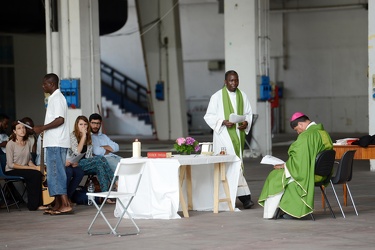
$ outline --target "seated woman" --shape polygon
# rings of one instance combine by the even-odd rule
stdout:
[[[91,132],[90,128],[88,125],[88,119],[84,116],[77,116],[74,126],[74,130],[70,136],[71,147],[68,151],[70,156],[77,156],[80,154],[84,153],[83,157],[79,160],[78,165],[85,173],[91,172],[89,173],[95,172],[99,181],[100,187],[102,192],[108,191],[114,174],[107,162],[105,157],[101,156],[93,156],[92,152],[93,146],[92,147]]]
[[[31,160],[31,156],[32,146],[26,132],[25,126],[16,121],[12,123],[12,133],[6,146],[6,156],[7,162],[5,170],[5,174],[10,175],[23,177],[25,179],[27,195],[28,198],[27,207],[30,211],[46,209],[47,207],[42,206],[43,202],[42,197],[42,174],[40,171],[40,167],[35,165]]]
[[[32,156],[32,160],[35,164],[36,162],[36,155],[37,141],[37,137],[35,133],[32,129],[26,127],[26,132],[28,136],[28,138],[31,142],[32,148],[31,154]],[[20,120],[20,121],[31,127],[34,127],[34,123],[32,119],[29,117],[25,117]]]
[[[78,163],[70,162],[67,157],[66,165],[67,187],[67,195],[70,202],[72,205],[72,198],[75,191],[77,189],[85,174],[82,168],[78,167]]]

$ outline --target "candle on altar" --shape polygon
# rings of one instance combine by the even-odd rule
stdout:
[[[135,139],[135,140],[132,145],[132,148],[133,158],[137,158],[141,157],[141,143],[142,142],[138,141],[138,139]]]

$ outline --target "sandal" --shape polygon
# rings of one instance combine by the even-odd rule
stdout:
[[[106,204],[116,204],[116,201],[114,201],[108,198],[106,201]],[[99,202],[101,203],[99,204],[102,204],[104,200],[104,198],[100,198]]]
[[[44,211],[50,209],[50,207],[48,206],[42,206],[44,205],[40,206],[37,208],[37,210],[42,211]]]
[[[57,210],[55,211],[54,211],[51,213],[50,214],[51,216],[60,215],[69,215],[74,214],[74,211],[73,210],[63,211],[65,212]]]
[[[49,209],[44,210],[44,213],[42,214],[47,215],[51,215],[51,213],[52,213],[57,210]]]
[[[107,199],[106,202],[108,204],[116,204],[116,201],[110,200],[112,199]]]

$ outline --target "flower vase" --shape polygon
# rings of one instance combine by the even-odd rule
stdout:
[[[179,153],[182,155],[190,155],[192,153],[188,152],[184,151],[184,152]]]

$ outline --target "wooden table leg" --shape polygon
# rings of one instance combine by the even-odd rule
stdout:
[[[219,203],[222,202],[227,202],[229,207],[230,211],[234,211],[233,208],[230,196],[230,194],[228,182],[226,176],[226,172],[225,163],[216,163],[214,166],[214,213],[218,213],[219,207]],[[226,198],[220,199],[219,198],[219,187],[220,181],[223,185],[224,190]]]
[[[187,192],[188,206],[188,210],[192,210],[193,209],[192,192],[192,184],[191,171],[191,167],[192,166],[188,165],[186,167],[186,188]]]
[[[221,180],[223,184],[224,190],[226,197],[227,198],[221,199],[220,198],[219,202],[225,202],[225,200],[228,204],[228,208],[229,206],[230,211],[234,211],[231,200],[229,186],[226,176],[226,172],[225,163],[220,163]]]
[[[343,194],[344,206],[347,206],[347,188],[346,184],[343,184]]]
[[[185,174],[186,172],[187,166],[180,166],[179,170],[179,185],[180,185],[179,189],[179,193],[181,208],[182,208],[184,217],[189,217],[188,209],[183,193],[183,183],[185,178]]]
[[[218,213],[219,201],[219,178],[220,166],[219,164],[215,164],[214,167],[214,207],[213,211],[214,213]]]

